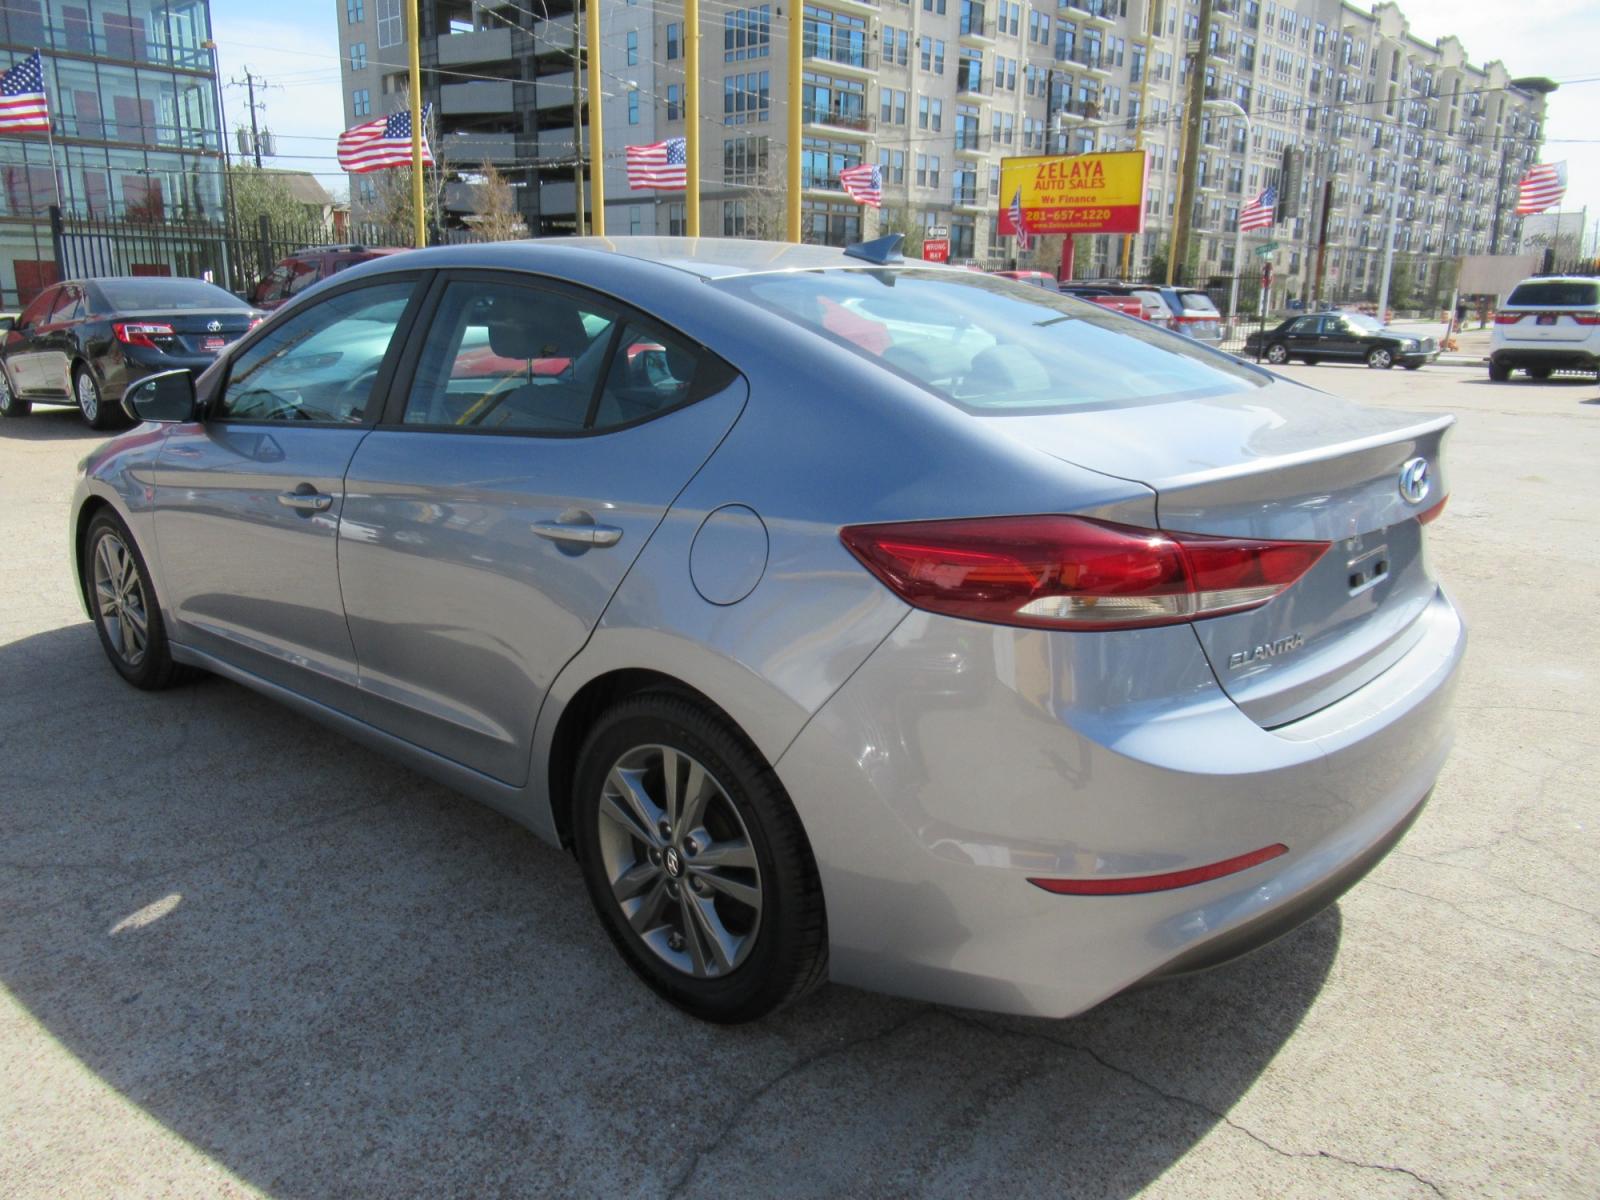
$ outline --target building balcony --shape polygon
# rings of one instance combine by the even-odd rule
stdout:
[[[845,43],[813,43],[805,46],[804,55],[807,61],[828,63],[830,67],[859,72],[867,76],[875,73],[877,62],[876,55],[862,46]]]
[[[575,101],[574,77],[571,71],[540,77],[535,83],[535,109],[542,110],[571,107]]]
[[[1101,54],[1080,48],[1076,48],[1063,60],[1082,69],[1098,74],[1110,75],[1111,71]]]
[[[497,164],[515,163],[522,157],[519,153],[517,135],[509,133],[447,133],[440,136],[438,140],[442,162],[468,168],[485,162]],[[567,136],[570,144],[570,130]]]
[[[825,127],[832,130],[844,130],[864,136],[869,135],[874,126],[873,117],[865,112],[843,110],[821,107],[803,107],[802,112],[802,121],[808,125]]]
[[[542,57],[567,57],[574,42],[575,17],[572,13],[534,22],[533,41],[536,56]]]
[[[952,192],[952,206],[959,210],[967,210],[984,211],[987,207],[987,201],[986,190],[981,188],[964,189]]]
[[[1059,6],[1073,13],[1095,21],[1111,25],[1116,23],[1117,15],[1110,0],[1067,0]]]
[[[986,96],[992,93],[992,82],[976,72],[963,72],[958,70],[956,77],[956,90],[959,95],[970,96]]]
[[[955,153],[962,155],[983,155],[990,147],[992,136],[975,131],[970,132],[958,129],[955,135]]]
[[[985,45],[993,41],[996,35],[995,22],[987,16],[982,5],[970,5],[963,8],[959,17],[959,38],[963,43]]]
[[[512,58],[511,29],[503,28],[439,36],[436,41],[439,66],[447,66],[505,62]]]
[[[444,115],[505,114],[515,112],[515,87],[512,81],[476,81],[443,85],[440,89],[440,112]],[[568,94],[570,104],[570,84]]]

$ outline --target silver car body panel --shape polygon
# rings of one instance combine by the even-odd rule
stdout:
[[[655,671],[696,690],[729,715],[779,773],[807,829],[823,879],[836,979],[930,999],[1055,1016],[1078,1011],[1220,936],[1313,891],[1403,825],[1432,784],[1448,743],[1447,700],[1464,637],[1458,617],[1427,575],[1415,511],[1380,495],[1393,458],[1437,453],[1441,424],[1372,414],[1287,383],[1243,387],[1237,397],[1020,418],[970,415],[844,348],[721,291],[714,279],[747,270],[875,269],[822,247],[624,239],[441,248],[364,264],[340,275],[332,287],[402,271],[460,268],[534,272],[622,299],[711,346],[744,376],[733,388],[634,429],[577,440],[425,433],[399,427],[260,430],[252,446],[199,426],[140,427],[91,454],[72,506],[75,533],[89,504],[112,504],[145,550],[177,657],[251,686],[509,814],[552,842],[563,832],[548,761],[562,717],[585,688],[619,671]],[[1399,566],[1366,602],[1325,580],[1237,618],[1118,633],[1045,632],[979,624],[915,611],[865,571],[838,540],[840,525],[1037,512],[1077,513],[1133,525],[1282,537],[1385,536]],[[1280,842],[1290,851],[1267,866],[1179,891],[1112,897],[1053,896],[1026,883],[1026,874],[1107,875],[1178,870]],[[1334,630],[1344,601],[1357,602],[1344,634],[1229,681],[1223,652],[1300,611]],[[623,531],[617,545],[568,554],[528,530],[575,508]],[[276,505],[275,493],[307,481],[338,500],[313,518]],[[640,475],[624,485],[605,475],[613,467]],[[279,311],[314,303],[324,284]]]

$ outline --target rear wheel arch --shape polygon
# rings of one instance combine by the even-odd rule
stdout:
[[[651,669],[625,668],[605,672],[586,682],[566,704],[557,720],[546,767],[551,814],[562,847],[573,848],[573,788],[579,755],[588,734],[598,718],[609,709],[636,696],[652,692],[678,695],[689,699],[715,715],[763,761],[767,761],[751,737],[725,709],[700,690],[671,675]]]

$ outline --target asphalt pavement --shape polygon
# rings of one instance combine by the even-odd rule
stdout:
[[[1593,381],[1490,384],[1481,368],[1436,366],[1410,373],[1328,365],[1286,369],[1293,378],[1376,403],[1461,414],[1448,450],[1454,496],[1430,534],[1430,556],[1473,629],[1458,705],[1460,738],[1430,806],[1397,851],[1337,905],[1289,937],[1220,970],[1119,997],[1072,1021],[1013,1020],[832,988],[754,1027],[715,1029],[676,1014],[632,979],[590,913],[574,863],[504,819],[243,690],[213,679],[158,696],[134,692],[115,677],[75,599],[67,567],[65,520],[75,465],[97,438],[64,409],[0,426],[0,1196],[21,1197],[442,1197],[730,1195],[861,1196],[1594,1197],[1600,1174],[1600,812],[1600,636],[1595,521],[1600,505],[1600,390]]]

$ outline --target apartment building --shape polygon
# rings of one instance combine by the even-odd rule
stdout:
[[[1270,182],[1285,193],[1271,238],[1281,245],[1277,269],[1292,291],[1307,289],[1326,183],[1330,182],[1328,279],[1342,295],[1376,286],[1389,195],[1398,176],[1398,251],[1437,259],[1467,253],[1513,244],[1515,182],[1538,153],[1548,83],[1514,79],[1502,64],[1472,65],[1458,40],[1419,41],[1394,3],[1363,10],[1341,0],[1214,0],[1211,31],[1201,54],[1198,0],[815,0],[803,3],[802,222],[807,239],[838,244],[874,233],[883,219],[848,200],[837,181],[843,167],[877,161],[883,169],[886,210],[919,226],[947,226],[953,255],[998,266],[1014,249],[996,234],[1000,159],[1013,155],[1146,148],[1150,157],[1146,234],[1132,242],[1132,270],[1163,254],[1177,201],[1183,114],[1192,69],[1206,72],[1194,214],[1199,256],[1191,278],[1232,273],[1237,210]],[[440,110],[442,158],[465,169],[492,160],[517,178],[530,227],[545,233],[570,231],[575,221],[577,147],[587,152],[586,107],[572,80],[575,52],[573,0],[445,0],[422,7],[425,92]],[[787,162],[787,17],[782,5],[719,0],[701,6],[701,230],[735,236],[783,236],[782,192]],[[684,31],[681,3],[607,2],[601,8],[600,64],[605,118],[607,221],[610,232],[682,232],[683,197],[626,190],[621,148],[684,134]],[[401,0],[340,0],[348,124],[398,105],[405,76]],[[1120,268],[1121,238],[1093,237],[1078,274],[1115,274]]]
[[[57,278],[48,210],[58,203],[66,217],[203,226],[223,221],[223,162],[207,0],[171,3],[154,0],[8,0],[0,9],[0,70],[9,69],[39,48],[55,150],[40,133],[0,137],[0,306],[24,305]],[[175,240],[159,261],[132,262],[108,245],[99,259],[130,270],[160,273],[188,269],[201,248]]]

